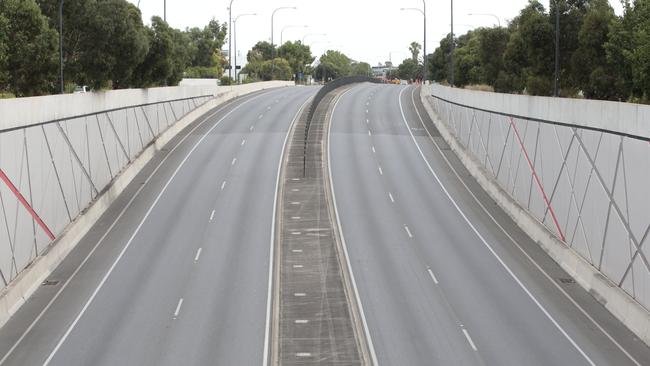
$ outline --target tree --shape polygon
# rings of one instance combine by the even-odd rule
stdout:
[[[416,62],[416,63],[419,62],[419,53],[421,49],[421,45],[420,44],[416,42],[412,42],[409,47],[409,50],[412,56],[412,60]]]
[[[9,75],[8,64],[8,55],[9,43],[8,38],[9,26],[9,22],[0,9],[0,93],[8,87],[8,79]]]
[[[371,65],[365,62],[356,62],[351,65],[351,75],[354,76],[372,76],[372,69]]]
[[[0,53],[0,89],[9,90],[17,96],[30,96],[53,92],[56,88],[58,59],[58,47],[57,32],[49,27],[47,20],[34,0],[2,0],[0,4],[0,29],[5,36],[0,36],[0,50],[7,50]],[[11,35],[11,41],[7,40],[7,35]]]
[[[272,60],[273,54],[274,46],[268,42],[264,41],[260,41],[248,52],[247,57],[247,61],[252,63],[253,59],[260,61]]]
[[[189,37],[178,30],[172,28],[159,17],[153,16],[151,27],[147,29],[148,42],[150,46],[149,51],[144,61],[139,65],[134,73],[134,86],[144,87],[155,86],[177,85],[182,78],[185,70],[189,63],[189,56],[187,50],[189,46]]]
[[[341,52],[332,50],[329,50],[320,58],[320,62],[314,71],[315,78],[326,81],[350,75],[351,69],[351,59]]]
[[[422,70],[422,66],[415,61],[411,57],[403,61],[398,67],[397,74],[400,79],[409,80],[413,80],[417,79],[422,78],[423,75]]]
[[[448,80],[448,75],[450,75],[450,69],[451,49],[452,43],[450,33],[446,37],[441,40],[439,45],[431,56],[428,63],[429,70],[429,74],[434,81],[441,82]]]
[[[511,34],[507,28],[498,27],[496,28],[483,28],[479,30],[478,39],[479,37],[478,56],[482,69],[482,73],[481,78],[483,83],[494,86],[495,85],[500,73],[504,71],[505,67],[504,62],[504,54]]]
[[[224,43],[227,32],[227,27],[225,23],[221,24],[216,20],[212,19],[207,26],[202,29],[196,27],[186,30],[187,35],[190,39],[191,61],[191,66],[206,67],[215,67],[214,53],[220,51]]]
[[[577,87],[582,90],[586,98],[611,99],[616,100],[626,97],[625,82],[617,77],[615,67],[608,62],[605,46],[609,40],[610,26],[616,19],[614,11],[606,0],[592,0],[591,5],[585,15],[578,35],[579,47],[573,54],[571,60],[571,67],[572,73],[571,78]]]
[[[278,55],[289,63],[293,74],[304,73],[309,65],[314,62],[315,58],[313,57],[309,46],[304,45],[299,41],[294,42],[287,42],[278,48]]]
[[[454,81],[456,86],[462,87],[466,85],[477,84],[481,83],[483,78],[483,69],[480,60],[480,56],[479,52],[480,48],[480,36],[481,30],[471,31],[466,34],[458,38],[458,45],[454,59],[455,64],[456,76]]]

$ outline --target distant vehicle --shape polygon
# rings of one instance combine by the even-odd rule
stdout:
[[[76,94],[78,94],[90,92],[90,88],[89,87],[84,85],[85,86],[76,86],[73,93]]]

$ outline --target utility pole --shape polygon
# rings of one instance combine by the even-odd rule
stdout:
[[[453,0],[451,0],[451,42],[450,63],[450,81],[451,87],[454,87],[454,81],[455,77],[454,72],[454,60],[455,46],[454,33],[453,24],[454,20],[453,7]]]
[[[230,0],[229,7],[228,6],[229,14],[229,30],[228,28],[229,36],[229,49],[228,62],[230,66],[229,75],[232,80],[232,73],[232,43],[233,33],[232,12],[232,5],[234,0]]]
[[[234,61],[235,73],[236,83],[239,84],[239,78],[237,74],[237,32],[236,28],[237,22],[240,17],[249,16],[255,16],[258,14],[254,13],[247,13],[245,14],[241,14],[235,17],[233,21],[233,26],[232,33],[234,37]]]
[[[424,30],[423,57],[423,84],[426,84],[427,78],[427,29],[426,8],[426,0],[423,0],[423,4],[424,26]]]
[[[283,10],[286,9],[292,9],[294,10],[298,8],[294,7],[280,7],[273,10],[271,18],[271,35],[272,57],[272,74],[271,79],[273,80],[274,79],[275,59],[275,54],[274,35],[274,17],[277,11]]]
[[[559,98],[559,81],[560,77],[559,73],[560,63],[559,56],[560,58],[560,20],[559,1],[555,0],[555,11],[556,15],[555,24],[555,63],[554,86],[554,96]]]
[[[64,0],[60,0],[59,13],[59,34],[60,50],[59,48],[60,54],[60,93],[64,95],[64,72],[63,49],[63,12]]]

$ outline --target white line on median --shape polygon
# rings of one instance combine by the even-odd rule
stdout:
[[[372,146],[372,152],[375,153],[376,153],[376,150],[374,146]]]
[[[177,318],[179,314],[184,300],[182,299],[184,298],[180,298],[175,311],[174,314],[174,319],[176,319]]]
[[[438,280],[433,272],[429,267],[428,269],[427,269],[430,276],[435,284],[439,284]]]
[[[392,193],[389,192],[388,195],[389,195],[389,199],[390,199],[392,203],[395,203],[394,197],[393,197]]]
[[[369,129],[368,131],[368,135],[371,136],[372,136],[372,133]]]
[[[261,114],[258,116],[258,120],[262,119],[263,118],[263,114]]]
[[[243,139],[241,143],[241,146],[244,146],[246,142],[246,139]]]
[[[212,210],[209,221],[211,221],[209,222],[213,221],[215,214],[215,210]]]
[[[378,166],[378,170],[381,176],[382,174],[383,176],[383,171],[381,167],[382,166]]]
[[[231,165],[235,165],[235,164],[237,160],[237,158],[233,158],[232,163],[231,161]]]
[[[198,261],[202,252],[202,248],[198,248],[197,252],[194,259],[195,262],[199,262]]]
[[[254,130],[254,126],[252,124],[249,129],[249,131],[253,132],[252,131]]]
[[[406,232],[409,237],[409,238],[413,238],[413,236],[408,226],[404,225],[404,228]]]
[[[223,181],[221,185],[221,190],[223,190],[224,189],[226,185],[226,181]]]
[[[469,333],[466,329],[462,329],[462,331],[471,347],[474,351],[478,351],[478,350],[472,339],[469,334]]]
[[[359,293],[349,255],[338,210],[335,191],[333,183],[331,152],[331,138],[327,138],[327,164],[329,183],[329,188],[331,192],[333,205],[337,226],[339,230],[340,238],[346,265],[350,276],[350,281],[352,285],[356,302],[357,303],[360,317],[370,354],[372,365],[379,366],[376,354],[370,333],[363,306]],[[347,92],[344,92],[335,103],[331,113],[327,132],[330,137],[333,123],[333,118],[340,100]]]

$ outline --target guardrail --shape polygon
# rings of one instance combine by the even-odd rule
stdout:
[[[0,289],[12,281],[27,265],[47,248],[67,226],[93,202],[120,173],[130,163],[163,132],[192,111],[214,98],[212,94],[194,96],[126,106],[59,118],[0,129],[0,153],[3,157],[0,169],[0,234],[0,281]]]
[[[465,150],[474,158],[485,172],[525,210],[548,229],[556,238],[574,251],[645,308],[650,310],[650,263],[648,259],[650,237],[650,195],[647,190],[650,179],[650,134],[646,134],[650,106],[633,105],[621,103],[534,97],[476,92],[432,86],[432,106],[442,122]]]

